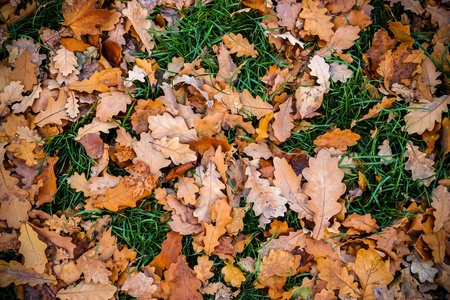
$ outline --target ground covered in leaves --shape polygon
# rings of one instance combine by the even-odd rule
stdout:
[[[277,0],[205,0],[136,0],[128,1],[78,0],[0,0],[0,59],[0,296],[4,299],[133,299],[447,299],[450,291],[450,163],[449,76],[450,14],[447,1],[420,0]]]

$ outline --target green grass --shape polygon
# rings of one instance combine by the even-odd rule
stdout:
[[[437,179],[428,188],[411,179],[411,172],[403,170],[406,159],[404,155],[407,142],[412,140],[415,145],[426,145],[419,135],[410,136],[402,129],[407,103],[395,102],[393,107],[382,112],[378,117],[357,123],[351,130],[362,136],[357,145],[349,148],[348,154],[357,153],[358,164],[353,173],[344,175],[348,189],[358,188],[358,171],[363,172],[368,180],[367,191],[347,205],[348,212],[369,213],[376,219],[380,227],[387,227],[396,219],[406,215],[397,209],[404,203],[413,199],[430,199],[431,192],[437,184]],[[263,18],[255,11],[229,16],[243,7],[232,0],[219,0],[211,4],[184,9],[181,14],[183,18],[175,23],[179,30],[169,28],[155,36],[155,48],[151,56],[164,70],[174,57],[184,57],[186,63],[200,57],[202,67],[213,77],[218,71],[217,58],[212,49],[220,44],[222,36],[230,33],[241,34],[254,44],[259,53],[258,58],[233,58],[237,66],[245,63],[235,87],[240,91],[248,89],[254,96],[258,95],[265,99],[269,99],[267,87],[260,81],[271,65],[278,64],[279,68],[286,68],[280,55],[268,41],[259,23]],[[350,66],[354,73],[352,77],[346,84],[331,84],[331,91],[325,95],[320,111],[323,115],[309,120],[313,123],[312,130],[293,133],[290,139],[278,147],[287,152],[297,149],[302,149],[312,156],[315,148],[313,141],[332,126],[342,129],[350,129],[353,120],[361,118],[374,105],[379,102],[378,98],[372,99],[371,95],[363,88],[365,63],[361,56],[369,49],[375,32],[380,28],[387,28],[387,21],[392,19],[381,1],[377,0],[370,4],[376,7],[372,13],[373,24],[365,31],[360,33],[360,38],[348,52],[355,60]],[[110,225],[119,242],[135,249],[138,257],[145,255],[136,265],[141,266],[150,262],[158,253],[170,227],[159,221],[166,213],[153,197],[147,197],[134,208],[129,208],[117,213],[107,211],[81,212],[83,219],[93,219],[108,213],[112,218]],[[73,208],[86,199],[83,195],[72,190],[67,182],[67,178],[76,172],[90,175],[90,168],[96,163],[86,153],[81,144],[73,140],[79,128],[89,123],[91,118],[64,127],[64,132],[47,142],[45,150],[48,155],[58,154],[59,158],[57,165],[58,190],[54,201],[40,208],[51,214],[69,208]],[[45,0],[34,15],[8,27],[9,38],[7,44],[21,37],[30,38],[42,45],[42,54],[48,51],[39,39],[38,30],[43,26],[57,30],[62,19],[60,12],[63,1]],[[258,257],[257,252],[269,239],[258,225],[258,217],[249,209],[245,216],[243,234],[252,234],[252,240],[237,257],[236,261],[247,256]],[[264,291],[253,288],[257,273],[253,273],[243,285],[237,299],[268,299]],[[137,83],[137,98],[154,99],[161,95],[161,90],[151,86],[147,83]],[[380,162],[377,148],[385,139],[389,140],[393,153],[393,161],[386,165]],[[436,178],[448,177],[446,166],[450,165],[450,154],[445,157],[439,152],[437,156]],[[195,265],[198,255],[193,252],[190,237],[183,237],[183,251],[191,268]],[[296,213],[289,210],[281,220],[286,222],[296,230],[302,229]],[[220,271],[224,264],[217,256],[213,256],[215,277],[211,281],[224,281]],[[425,27],[424,31],[413,33],[417,47],[430,39]],[[301,284],[305,274],[288,278],[286,287],[290,288]],[[126,175],[126,173],[111,162],[107,170],[114,175]],[[0,252],[0,259],[9,260],[18,258],[14,252]],[[121,125],[134,136],[129,119],[124,119]],[[398,17],[404,11],[398,3],[391,11]],[[115,129],[109,134],[101,136],[107,142],[115,139]],[[2,294],[5,299],[15,294],[11,286]],[[235,139],[232,128],[226,133],[230,140]],[[0,56],[3,60],[8,54],[3,47]],[[373,139],[368,131],[378,129]],[[150,17],[154,19],[159,12],[157,8]],[[288,94],[293,94],[296,89],[287,89]],[[443,86],[439,89],[444,94],[447,88]],[[340,61],[331,57],[328,62]],[[376,178],[377,174],[382,177],[379,183]],[[387,123],[390,114],[395,117]],[[215,298],[205,295],[205,299]]]

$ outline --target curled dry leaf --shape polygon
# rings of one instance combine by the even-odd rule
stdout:
[[[44,273],[39,273],[30,268],[24,266],[18,262],[13,260],[8,263],[0,259],[0,287],[4,288],[14,282],[16,284],[28,284],[31,286],[48,284],[48,285],[57,283],[56,279],[53,275],[49,275]]]

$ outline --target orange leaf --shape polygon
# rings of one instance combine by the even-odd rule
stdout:
[[[205,228],[205,236],[203,237],[203,241],[205,245],[204,248],[205,253],[209,256],[213,253],[215,247],[217,247],[220,243],[219,238],[227,232],[225,226],[232,221],[231,212],[231,208],[227,201],[223,199],[217,201],[215,205],[211,205],[212,209],[212,215],[215,216],[215,225],[209,224],[204,221],[201,222]]]
[[[360,138],[359,134],[353,133],[347,129],[342,131],[338,128],[337,128],[331,132],[326,133],[321,136],[317,137],[314,143],[315,146],[328,148],[333,147],[339,150],[346,151],[348,146],[354,146]],[[320,149],[322,148],[317,148]]]
[[[170,294],[170,299],[183,299],[198,300],[202,300],[203,298],[199,291],[201,285],[201,281],[196,278],[193,270],[189,268],[184,255],[179,255],[176,263],[172,263],[167,271],[164,272],[165,281],[161,283],[162,288],[166,294]]]
[[[38,207],[42,204],[52,202],[57,189],[56,177],[54,171],[54,167],[59,158],[55,155],[54,157],[47,157],[46,161],[47,165],[43,168],[41,173],[35,180],[36,183],[42,180],[44,185],[39,189],[39,193],[36,199],[36,204]]]
[[[390,265],[389,260],[383,261],[381,256],[373,249],[369,248],[369,250],[361,249],[357,252],[356,259],[355,263],[349,263],[348,265],[351,267],[358,277],[361,285],[363,289],[362,294],[363,299],[370,299],[374,298],[373,289],[372,289],[375,284],[378,285],[389,284],[394,278],[392,273],[390,270]]]
[[[176,232],[172,231],[167,233],[167,237],[164,241],[161,246],[162,250],[161,253],[156,256],[148,266],[155,267],[155,272],[158,276],[162,276],[163,271],[169,268],[172,263],[176,263],[181,252],[182,248],[182,240],[183,236]]]
[[[229,283],[234,287],[240,287],[242,282],[245,281],[245,277],[242,271],[231,263],[226,262],[226,264],[224,268],[222,268],[221,273],[225,276],[224,280]]]
[[[322,39],[326,41],[330,41],[331,37],[334,33],[332,29],[335,25],[331,22],[332,16],[328,15],[328,10],[325,8],[319,8],[319,2],[311,0],[302,0],[302,10],[300,14],[300,17],[305,19],[305,23],[304,28],[312,34],[317,35]]]
[[[110,87],[118,85],[118,79],[122,72],[119,68],[114,68],[112,69],[107,69],[100,71],[102,72],[95,71],[93,75],[89,78],[87,78],[81,81],[77,81],[69,84],[69,88],[80,92],[84,92],[91,93],[94,91],[104,92],[108,92]]]
[[[371,218],[371,214],[360,215],[356,213],[347,216],[342,225],[349,228],[354,228],[367,233],[372,233],[376,232],[379,227],[380,226],[376,225],[376,220]]]
[[[97,0],[88,0],[88,3],[84,0],[73,0],[71,6],[65,9],[63,9],[62,13],[65,20],[62,24],[70,27],[78,39],[81,39],[81,36],[87,34],[93,35],[97,35],[101,33],[96,27],[110,19],[114,12],[104,9],[94,9],[94,6]]]
[[[338,290],[340,295],[346,295],[350,297],[356,298],[360,297],[360,293],[358,291],[358,284],[354,281],[354,277],[348,273],[347,268],[338,261],[330,258],[321,258],[317,260],[317,264],[318,276],[321,280],[325,280],[327,283],[326,288],[329,290]]]
[[[129,187],[125,184],[124,179],[121,179],[119,183],[116,187],[108,189],[105,196],[100,196],[95,199],[91,198],[87,200],[86,199],[86,203],[92,204],[94,207],[107,209],[115,212],[121,209],[128,207],[135,207],[137,201],[150,195],[152,192],[144,191],[142,195],[133,196],[133,189]]]

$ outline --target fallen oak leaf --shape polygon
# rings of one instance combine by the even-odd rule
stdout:
[[[99,72],[95,71],[93,75],[81,81],[77,81],[73,82],[68,85],[69,89],[74,90],[81,92],[85,92],[90,93],[97,91],[104,93],[109,91],[111,86],[116,86],[118,83],[118,79],[121,75],[122,71],[118,68],[114,68],[110,69],[106,69]]]
[[[307,206],[308,197],[301,189],[301,181],[302,175],[296,175],[293,169],[289,163],[283,158],[275,157],[273,160],[273,164],[275,169],[274,174],[275,178],[273,182],[276,187],[280,188],[282,196],[286,198],[291,209],[299,214],[297,218],[302,219],[305,217],[312,220],[313,213]]]
[[[444,223],[448,221],[448,217],[450,214],[450,194],[447,189],[447,188],[442,185],[440,185],[434,189],[432,199],[431,205],[435,210],[433,214],[435,218],[434,228],[433,231],[438,232],[444,225]]]
[[[281,196],[281,190],[277,187],[271,186],[268,180],[260,177],[261,173],[257,171],[255,166],[249,164],[246,169],[245,174],[249,176],[245,184],[245,187],[251,189],[247,197],[247,203],[253,203],[253,209],[256,216],[260,216],[260,223],[268,223],[271,218],[283,216],[287,209],[286,208],[287,199]]]
[[[143,7],[141,5],[137,0],[132,1],[127,3],[127,8],[123,10],[123,14],[130,20],[132,24],[148,53],[150,55],[152,50],[154,46],[154,43],[150,34],[148,30],[153,29],[153,25],[152,21],[147,19],[148,11]]]
[[[39,234],[47,239],[55,245],[66,250],[69,255],[70,258],[74,258],[74,250],[76,247],[76,245],[72,243],[72,239],[69,235],[69,237],[64,237],[60,235],[57,231],[51,231],[47,228],[46,227],[42,228],[37,227],[32,224],[31,223],[31,227]]]
[[[101,24],[110,19],[114,12],[104,9],[94,9],[94,6],[97,0],[88,0],[88,3],[84,0],[74,0],[71,6],[66,7],[62,12],[65,21],[60,24],[70,27],[78,39],[81,39],[81,36],[87,34],[93,35],[97,35],[101,33],[97,27]]]
[[[403,128],[405,130],[410,134],[422,134],[425,130],[432,131],[434,127],[436,122],[440,123],[442,120],[442,112],[448,112],[448,106],[450,103],[450,95],[445,95],[438,98],[434,98],[432,102],[426,100],[422,100],[418,103],[411,103],[408,109],[409,113],[404,117],[406,124]]]
[[[319,148],[316,148],[316,152],[324,147],[329,148],[333,147],[339,150],[346,151],[348,146],[354,146],[361,137],[357,134],[352,132],[348,129],[342,131],[338,128],[337,128],[331,132],[328,132],[318,137],[314,140],[314,144]]]
[[[383,261],[381,256],[373,249],[369,248],[368,250],[362,249],[358,250],[355,263],[349,263],[350,268],[355,272],[358,278],[363,289],[362,293],[362,297],[373,298],[373,289],[372,289],[375,284],[378,285],[389,284],[394,278],[389,268],[390,264],[389,260]]]
[[[311,157],[309,160],[309,167],[302,170],[303,176],[308,182],[303,185],[303,191],[311,198],[307,204],[307,207],[314,212],[313,219],[315,224],[312,235],[314,239],[318,240],[323,237],[325,228],[329,226],[329,220],[341,210],[341,206],[337,200],[344,193],[346,188],[345,184],[341,182],[344,176],[344,172],[338,166],[339,162],[339,158],[332,158],[330,154],[327,150],[321,149],[315,158]]]
[[[346,218],[342,224],[344,226],[350,228],[354,228],[358,230],[362,231],[366,233],[372,233],[376,232],[379,228],[380,227],[376,224],[376,220],[371,218],[371,214],[360,215],[356,213],[354,213],[346,216]]]
[[[74,139],[75,141],[79,141],[82,137],[89,133],[93,133],[98,134],[101,132],[108,132],[110,129],[118,127],[117,123],[111,121],[107,122],[103,122],[98,119],[99,118],[94,118],[90,124],[84,126],[79,128],[77,135]]]
[[[275,137],[281,142],[285,141],[291,136],[291,131],[294,127],[294,117],[292,114],[293,111],[292,106],[292,97],[289,97],[284,103],[279,106],[280,110],[273,115],[275,120],[272,125],[274,132]]]
[[[19,240],[21,244],[19,251],[24,257],[25,261],[24,263],[24,267],[34,269],[38,273],[44,273],[45,269],[45,266],[47,262],[47,258],[45,252],[47,248],[47,244],[38,239],[38,235],[28,223],[23,223],[20,229],[20,233]]]
[[[250,56],[255,58],[259,55],[258,51],[254,49],[254,45],[249,43],[249,41],[240,34],[228,33],[230,34],[225,35],[221,37],[222,40],[233,55],[235,52],[237,57],[250,57]]]
[[[304,29],[314,35],[318,35],[322,39],[329,42],[334,33],[332,29],[335,25],[331,22],[332,16],[327,15],[328,11],[326,8],[319,8],[319,3],[312,0],[303,0],[302,3],[302,10],[299,17],[305,19]]]
[[[15,67],[13,71],[9,74],[8,78],[12,81],[18,81],[22,83],[24,87],[24,91],[31,91],[34,85],[38,83],[35,70],[39,67],[32,62],[33,57],[32,57],[28,50],[23,51],[20,57],[14,61]]]
[[[224,280],[229,283],[234,287],[235,287],[239,288],[241,285],[244,280],[245,282],[245,277],[242,271],[237,267],[232,264],[234,263],[226,262],[224,267],[222,268],[221,272],[224,276]]]
[[[97,300],[112,299],[117,290],[117,287],[109,283],[105,284],[101,284],[89,283],[83,281],[78,284],[74,286],[69,286],[68,288],[59,290],[55,296],[62,300],[73,300],[84,299]]]
[[[202,240],[204,244],[204,249],[205,253],[209,256],[213,253],[214,249],[220,244],[219,238],[227,232],[226,227],[233,219],[230,215],[232,210],[230,206],[225,199],[219,199],[216,203],[211,205],[212,215],[215,216],[215,225],[209,224],[204,221],[201,222],[205,228],[205,234]]]
[[[165,281],[161,283],[162,288],[165,293],[170,294],[170,299],[179,299],[202,300],[203,298],[199,291],[202,285],[201,281],[196,278],[193,270],[189,268],[184,255],[178,255],[178,259],[176,263],[171,264],[169,269],[164,272]]]
[[[211,272],[211,269],[214,263],[214,262],[209,260],[209,256],[205,255],[204,255],[197,257],[197,265],[193,267],[196,274],[197,279],[201,280],[204,286],[207,284],[208,280],[214,276],[214,273]]]
[[[112,92],[99,94],[100,99],[97,107],[96,116],[100,121],[105,122],[110,118],[120,113],[126,111],[127,107],[132,101],[131,97],[127,93],[114,91]]]
[[[421,185],[430,186],[431,182],[435,180],[435,174],[433,166],[434,165],[434,161],[426,157],[426,154],[418,150],[419,147],[413,145],[409,142],[406,146],[406,150],[404,155],[409,158],[405,165],[405,170],[410,170],[412,173],[412,180],[420,180],[419,184]]]
[[[31,286],[48,284],[49,285],[57,283],[55,276],[42,273],[37,273],[32,269],[24,266],[16,261],[12,260],[8,263],[0,259],[0,287],[4,288],[13,283],[17,285],[25,284],[29,284]]]
[[[337,260],[328,257],[326,258],[319,258],[317,261],[318,278],[327,282],[326,288],[329,290],[338,290],[340,295],[346,295],[350,297],[357,298],[361,296],[358,290],[358,284],[354,281],[354,277],[348,273],[347,267],[345,267]]]
[[[57,55],[54,58],[55,68],[56,68],[60,71],[63,76],[67,76],[74,71],[78,63],[75,54],[63,46],[57,51]]]

